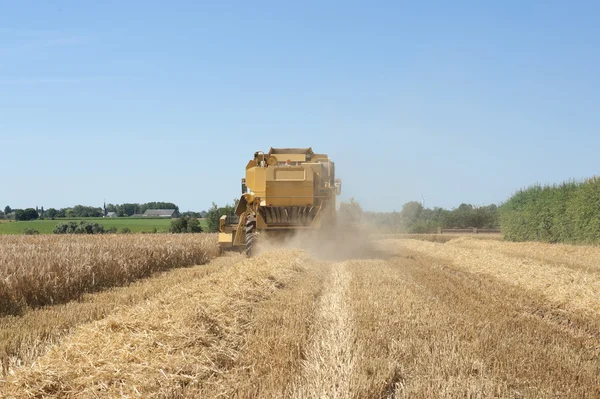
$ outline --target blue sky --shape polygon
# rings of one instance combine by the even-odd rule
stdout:
[[[588,177],[597,173],[600,138],[600,6],[594,2],[405,2],[361,2],[347,1],[263,2],[63,1],[21,2],[0,0],[0,168],[4,179],[0,189],[0,205],[62,207],[78,204],[101,205],[104,198],[109,202],[174,201],[184,210],[206,210],[213,200],[221,205],[239,195],[239,182],[254,151],[277,147],[307,146],[330,155],[343,182],[343,199],[353,196],[369,211],[399,210],[405,201],[425,199],[425,206],[457,207],[462,202],[477,204],[500,203],[522,186]]]

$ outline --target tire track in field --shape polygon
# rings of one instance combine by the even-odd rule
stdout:
[[[293,387],[292,397],[303,398],[345,398],[350,397],[350,383],[355,365],[355,355],[353,345],[355,327],[352,310],[348,304],[349,300],[348,294],[351,276],[345,263],[325,264],[330,270],[324,285],[324,292],[320,299],[317,312],[314,331],[306,351],[306,357],[303,363],[303,372],[299,379]]]

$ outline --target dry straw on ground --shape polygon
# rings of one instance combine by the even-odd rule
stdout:
[[[558,397],[582,398],[600,396],[599,358],[600,354],[598,337],[582,334],[576,326],[555,323],[545,298],[481,274],[462,271],[452,265],[404,251],[405,255],[385,261],[353,262],[350,267],[354,274],[351,293],[357,332],[356,347],[360,348],[353,397],[407,397],[411,398],[504,397],[551,398]]]
[[[39,356],[45,353],[51,344],[56,344],[75,327],[85,323],[101,319],[119,309],[138,305],[150,300],[170,288],[191,280],[200,279],[228,264],[227,258],[219,258],[207,265],[173,269],[167,272],[157,274],[149,278],[139,280],[127,286],[113,288],[99,292],[83,295],[79,300],[57,305],[44,307],[27,311],[18,317],[8,316],[0,318],[0,380],[3,375],[16,372],[19,368],[28,366]]]
[[[170,288],[149,303],[124,310],[93,324],[82,326],[72,335],[37,361],[32,368],[10,376],[4,387],[6,394],[18,397],[92,397],[97,394],[106,397],[184,397],[228,389],[222,386],[224,375],[236,366],[248,332],[253,329],[252,316],[256,307],[273,296],[303,272],[302,256],[300,252],[283,254],[285,261],[281,263],[282,255],[276,253],[263,256],[258,263],[244,259],[238,259],[205,278],[192,280]]]
[[[313,398],[344,398],[350,396],[351,379],[356,365],[356,348],[353,347],[355,334],[355,324],[352,311],[348,305],[350,299],[348,292],[351,277],[345,263],[336,263],[323,266],[330,268],[327,274],[327,279],[324,283],[327,288],[319,299],[314,320],[315,325],[305,352],[302,371],[293,383],[290,397]]]
[[[491,397],[579,398],[600,397],[600,317],[595,300],[584,284],[596,285],[595,249],[580,247],[539,247],[460,237],[444,244],[410,240],[388,240],[381,243],[386,253],[369,250],[334,254],[329,244],[324,252],[335,261],[313,260],[298,250],[267,250],[253,260],[231,253],[206,265],[212,272],[161,283],[162,291],[132,306],[118,309],[100,321],[81,326],[31,366],[19,369],[0,385],[0,397],[153,397],[176,398],[201,397],[277,398],[300,397],[374,398]],[[579,281],[573,273],[585,273]]]
[[[594,247],[559,245],[540,243],[512,243],[497,241],[484,241],[463,237],[451,241],[445,244],[432,243],[423,241],[405,240],[399,243],[394,240],[384,241],[382,245],[390,247],[400,245],[404,248],[438,259],[443,262],[450,262],[460,268],[471,272],[488,274],[506,283],[530,290],[546,297],[549,302],[562,309],[571,309],[596,317],[600,312],[600,248]]]

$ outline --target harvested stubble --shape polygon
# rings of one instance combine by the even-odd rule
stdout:
[[[290,385],[286,397],[309,398],[346,398],[351,397],[351,381],[357,368],[356,359],[360,349],[355,346],[356,326],[352,309],[348,305],[351,300],[349,293],[349,288],[351,277],[345,262],[325,265],[329,270],[325,277],[325,290],[318,300],[314,320],[314,325],[305,351],[302,372],[297,375]]]
[[[307,336],[306,316],[313,310],[309,300],[318,292],[318,282],[314,274],[306,275],[303,254],[297,252],[271,253],[252,260],[233,256],[230,264],[202,279],[192,280],[170,288],[145,305],[126,309],[97,322],[83,326],[40,359],[29,369],[25,369],[9,377],[0,393],[13,397],[213,397],[218,394],[236,394],[248,397],[258,388],[248,383],[248,376],[258,377],[269,372],[270,378],[260,379],[270,389],[282,389],[277,384],[278,378],[294,370],[293,363],[299,359],[302,347],[297,345],[299,337]],[[311,288],[294,291],[294,296],[278,294],[288,285],[303,287],[294,282],[301,277]],[[265,357],[274,361],[271,367],[265,368]],[[279,359],[269,348],[269,344],[278,349]],[[260,324],[267,321],[276,322],[278,326]],[[259,348],[265,356],[256,358]],[[284,299],[292,299],[291,304],[286,303]]]
[[[594,247],[549,244],[545,243],[513,243],[498,241],[482,241],[466,237],[462,237],[444,244],[439,244],[414,240],[384,241],[382,245],[391,248],[397,245],[437,259],[443,262],[449,262],[466,271],[488,274],[504,282],[542,295],[559,310],[570,310],[596,317],[600,315],[600,263],[600,248]]]
[[[433,242],[444,243],[463,237],[469,237],[470,239],[483,240],[502,240],[502,234],[494,233],[471,234],[467,233],[455,233],[433,234],[415,234],[393,233],[378,233],[370,235],[373,240],[397,239],[409,239]]]
[[[303,259],[301,268],[297,269],[297,276],[283,285],[283,281],[279,280],[277,284],[280,289],[271,299],[255,304],[245,337],[245,341],[233,366],[211,385],[202,389],[202,395],[195,396],[191,389],[183,397],[285,398],[297,397],[297,385],[292,383],[305,371],[304,360],[309,356],[310,348],[314,347],[315,335],[320,331],[319,318],[319,305],[325,282],[330,271],[327,264],[313,262],[308,259]],[[271,260],[271,268],[280,262],[280,267],[288,267],[293,254],[287,251],[276,251],[280,259],[273,258],[273,253],[258,258]]]
[[[556,324],[549,315],[551,308],[543,297],[482,274],[466,272],[447,263],[421,256],[402,248],[403,255],[386,261],[352,262],[349,266],[353,273],[351,293],[356,322],[358,357],[351,392],[355,398],[404,397],[414,398],[499,397],[553,398],[558,397],[581,398],[600,396],[599,338],[581,332],[576,326]]]
[[[85,323],[101,319],[118,309],[137,305],[152,299],[167,289],[192,280],[200,279],[230,263],[230,259],[226,257],[221,257],[214,260],[208,265],[202,265],[186,268],[179,268],[160,273],[148,278],[139,280],[127,286],[113,288],[99,292],[83,295],[79,300],[57,305],[28,310],[19,316],[10,316],[0,317],[0,359],[1,369],[0,376],[16,372],[19,368],[28,366],[39,356],[45,353],[51,344],[57,344],[74,328]]]
[[[343,262],[311,261],[300,251],[268,251],[251,260],[235,254],[212,262],[228,261],[208,276],[183,282],[154,297],[145,304],[124,309],[103,320],[82,327],[34,364],[9,377],[0,394],[9,397],[185,397],[361,398],[504,397],[567,398],[600,397],[600,334],[600,316],[592,298],[585,295],[578,306],[560,306],[552,292],[565,282],[564,274],[591,265],[595,252],[571,250],[568,257],[551,266],[540,260],[515,262],[516,257],[504,254],[513,244],[462,238],[443,244],[409,240],[389,240],[382,243],[388,254],[372,251]],[[535,251],[528,247],[513,247],[532,257]],[[552,293],[545,292],[537,280],[543,280]],[[583,284],[566,287],[572,295]],[[519,266],[528,278],[517,279]],[[527,268],[536,270],[529,276]]]
[[[176,267],[188,266],[205,263],[219,253],[215,235],[114,235],[92,236],[0,236],[0,315],[18,314],[28,307],[35,307],[66,302],[78,298],[87,293],[110,287],[127,284],[137,279],[149,276],[156,272]]]

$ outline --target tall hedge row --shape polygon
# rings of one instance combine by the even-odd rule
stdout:
[[[519,191],[499,207],[499,218],[500,226],[505,238],[514,241],[527,241],[532,240],[549,242],[600,244],[600,178],[596,177],[583,181],[570,181],[557,185],[546,186],[536,185]]]

